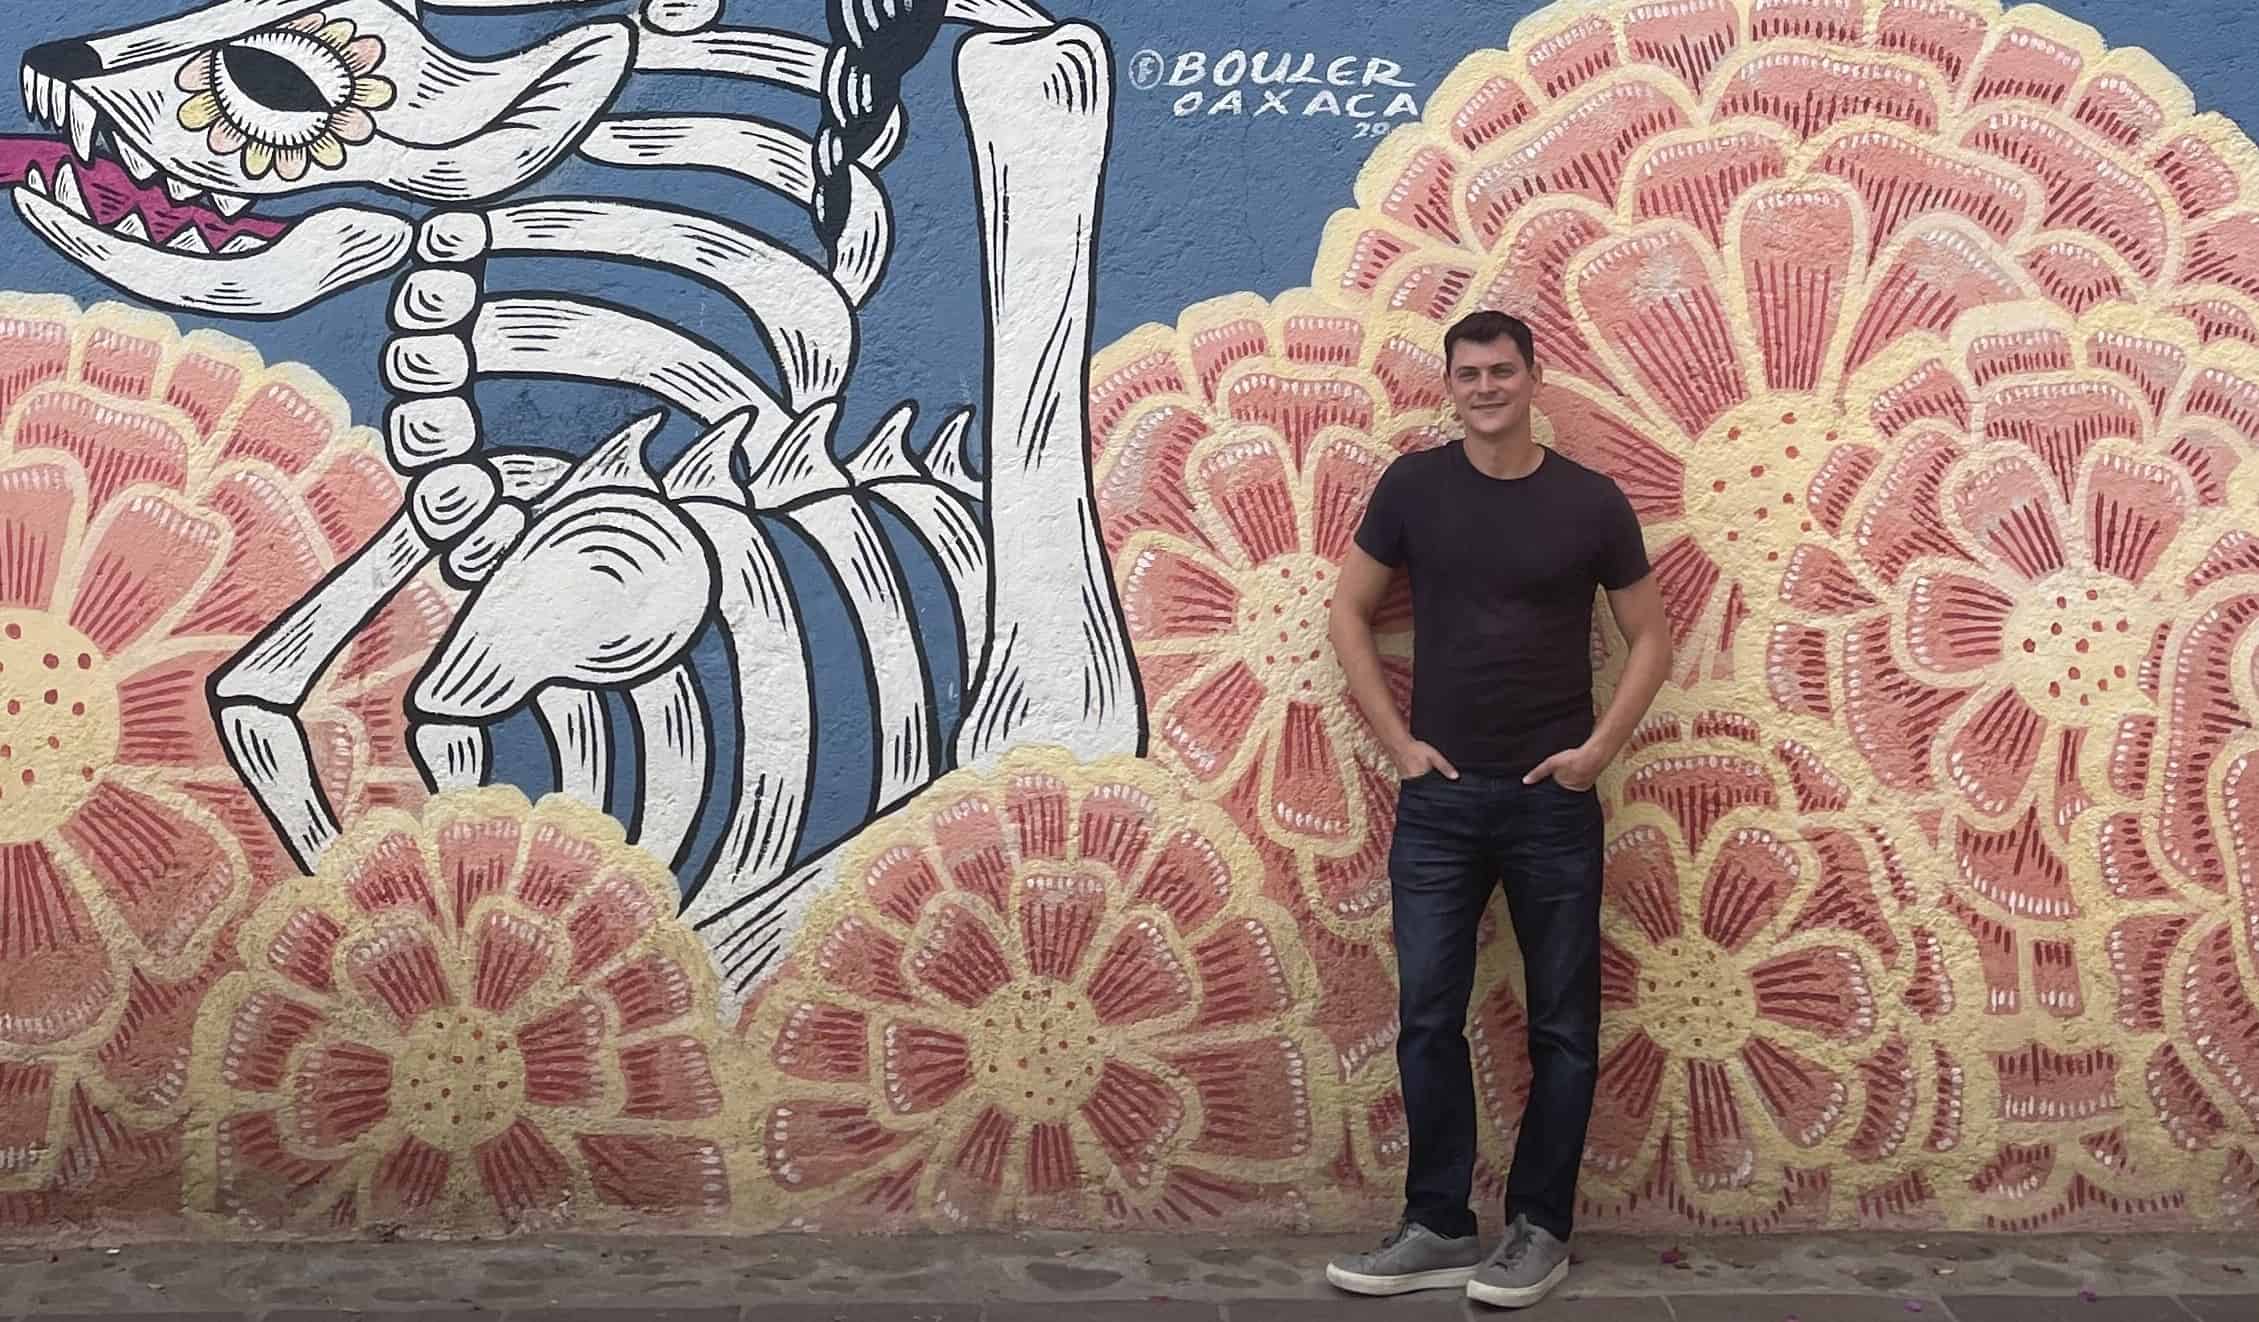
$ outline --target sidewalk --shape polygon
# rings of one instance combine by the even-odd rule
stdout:
[[[1051,1235],[875,1238],[801,1236],[752,1239],[531,1237],[471,1244],[138,1245],[113,1250],[0,1248],[0,1319],[108,1316],[205,1322],[312,1322],[366,1312],[447,1322],[965,1322],[1418,1322],[1474,1316],[1625,1322],[2087,1322],[2259,1322],[2259,1237],[2218,1235],[2003,1237],[1914,1233],[1672,1240],[1598,1235],[1578,1241],[1579,1264],[1560,1296],[1522,1314],[1492,1313],[1445,1292],[1375,1301],[1341,1296],[1322,1283],[1323,1259],[1349,1242],[1338,1237],[1249,1240]]]

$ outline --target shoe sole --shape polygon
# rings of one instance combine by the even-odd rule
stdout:
[[[1470,1287],[1477,1267],[1445,1269],[1394,1276],[1377,1276],[1351,1272],[1329,1264],[1326,1270],[1327,1281],[1337,1288],[1361,1295],[1386,1296],[1432,1289]]]
[[[1500,1308],[1524,1308],[1538,1303],[1566,1277],[1569,1263],[1564,1259],[1537,1284],[1525,1287],[1507,1287],[1488,1285],[1471,1278],[1466,1287],[1467,1296],[1472,1300]]]

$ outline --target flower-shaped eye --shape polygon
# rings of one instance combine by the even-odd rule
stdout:
[[[206,131],[208,147],[218,156],[240,155],[245,176],[258,179],[271,171],[287,181],[304,177],[310,162],[334,170],[346,160],[346,145],[370,141],[376,130],[371,112],[392,104],[394,84],[374,74],[386,55],[382,40],[374,36],[360,36],[352,20],[327,21],[319,12],[195,53],[178,69],[177,86],[192,94],[177,115],[183,128]]]

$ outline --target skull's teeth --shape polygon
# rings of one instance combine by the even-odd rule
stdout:
[[[94,159],[94,138],[100,123],[100,113],[91,100],[81,93],[74,90],[68,92],[66,109],[69,133],[74,151],[79,160],[89,162]]]
[[[145,154],[121,137],[113,136],[112,140],[118,158],[136,182],[146,184],[157,174],[157,167]]]

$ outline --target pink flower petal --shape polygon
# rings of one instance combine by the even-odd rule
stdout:
[[[711,1118],[722,1110],[722,1089],[705,1045],[693,1036],[668,1035],[623,1046],[618,1051],[618,1065],[625,1092],[621,1114],[640,1119],[687,1121]]]
[[[888,1022],[881,1035],[883,1073],[887,1083],[887,1099],[896,1113],[907,1115],[930,1111],[960,1094],[974,1079],[970,1044],[961,1034],[947,1029],[905,1021]]]
[[[1694,0],[1666,7],[1634,8],[1623,20],[1625,43],[1633,59],[1665,66],[1697,93],[1703,90],[1713,69],[1740,43],[1739,16],[1730,0]]]
[[[53,450],[72,454],[86,474],[92,509],[101,510],[122,490],[145,483],[179,490],[185,482],[189,439],[170,423],[154,417],[112,408],[98,395],[55,390],[30,400],[15,428],[18,447]],[[115,371],[154,371],[154,363],[141,368],[120,364]],[[115,337],[111,338],[112,353],[118,352]]]
[[[89,535],[95,540],[84,556],[70,615],[70,623],[106,653],[115,656],[142,636],[161,616],[179,604],[218,555],[226,534],[218,521],[187,510],[152,493],[136,491],[112,503]]]
[[[1853,373],[1904,336],[1925,331],[1942,334],[1966,311],[2022,297],[2020,282],[1988,255],[1961,237],[1960,230],[1926,225],[1907,240],[1866,299],[1851,342],[1846,372]]]
[[[44,609],[50,606],[77,502],[66,470],[58,464],[25,464],[0,469],[0,605]]]
[[[1125,615],[1133,640],[1139,644],[1189,640],[1224,640],[1237,627],[1241,596],[1230,577],[1220,567],[1165,546],[1144,546],[1128,557],[1121,569],[1121,586]]]
[[[1652,945],[1658,945],[1681,933],[1683,926],[1679,910],[1677,868],[1665,836],[1654,827],[1642,825],[1629,828],[1609,844],[1606,857],[1606,881],[1602,901],[1629,916]]]
[[[527,1100],[541,1106],[575,1106],[592,1104],[602,1092],[598,1055],[608,1030],[601,1010],[592,999],[582,994],[524,1025],[514,1039],[523,1059]],[[492,1049],[506,1052],[507,1043],[494,1043]]]
[[[1626,801],[1653,803],[1678,821],[1685,844],[1691,852],[1703,848],[1717,822],[1728,813],[1742,807],[1775,805],[1777,798],[1770,776],[1759,764],[1740,758],[1699,759],[1668,758],[1639,767],[1626,781],[1623,793]]]
[[[184,814],[174,804],[103,779],[61,831],[121,912],[128,927],[147,948],[167,956],[178,954],[244,883],[221,843],[203,823]]]
[[[343,956],[348,977],[360,994],[387,1011],[400,1029],[405,1032],[421,1014],[457,1003],[440,955],[423,932],[409,926],[387,926],[370,932],[348,943]]]
[[[71,1038],[101,1019],[118,989],[105,941],[86,906],[42,844],[0,844],[0,1041],[26,1046],[41,1046]]]
[[[2163,270],[2170,241],[2165,204],[2144,180],[2124,168],[2087,140],[2059,129],[2059,118],[2025,109],[2003,108],[1975,118],[1963,138],[1965,145],[1999,158],[2038,176],[2047,192],[2050,224],[2082,233],[2123,257],[2144,280],[2155,280]]]
[[[1737,952],[1745,948],[1779,913],[1798,884],[1798,868],[1794,854],[1767,831],[1752,829],[1735,833],[1720,850],[1703,884],[1699,926],[1703,933],[1727,951]]]
[[[1760,195],[1743,212],[1739,248],[1744,279],[1767,385],[1778,391],[1815,390],[1824,371],[1853,271],[1854,201],[1842,191],[1806,188]]]
[[[574,1139],[598,1196],[607,1203],[646,1213],[700,1212],[718,1215],[729,1210],[730,1196],[723,1152],[711,1139],[644,1134],[578,1134]]]
[[[481,1180],[497,1211],[507,1221],[535,1212],[554,1212],[570,1197],[571,1173],[568,1162],[529,1120],[521,1118],[502,1134],[477,1147],[475,1157]]]
[[[393,1061],[385,1053],[357,1042],[327,1042],[308,1052],[294,1073],[294,1114],[301,1139],[314,1147],[334,1149],[351,1143],[386,1118],[393,1079]],[[430,1083],[434,1090],[440,1086],[435,1076]]]
[[[1012,980],[1011,966],[996,935],[975,911],[959,902],[937,905],[919,942],[908,958],[916,980],[931,991],[968,1010],[977,1007]]]
[[[318,583],[328,568],[322,541],[291,494],[269,474],[255,471],[237,471],[221,478],[204,498],[209,507],[227,519],[233,531],[225,566],[181,627],[192,632],[255,633],[283,615]]]
[[[1206,780],[1229,770],[1261,711],[1267,687],[1245,662],[1232,658],[1187,687],[1157,717],[1157,731],[1191,773]]]
[[[1206,454],[1191,475],[1202,505],[1220,519],[1239,552],[1238,563],[1253,566],[1303,548],[1304,541],[1289,456],[1268,439],[1233,442]],[[1243,378],[1235,387],[1231,404],[1236,416],[1272,427],[1291,444],[1292,463],[1298,468],[1304,452],[1324,426],[1343,426],[1362,432],[1371,426],[1373,403],[1353,387],[1345,397],[1338,390],[1306,400],[1300,387],[1308,384],[1267,376]]]
[[[1718,416],[1748,399],[1748,389],[1713,258],[1676,231],[1638,231],[1602,243],[1591,253],[1577,278],[1580,295],[1602,338],[1610,342],[1689,439],[1699,437]]]

